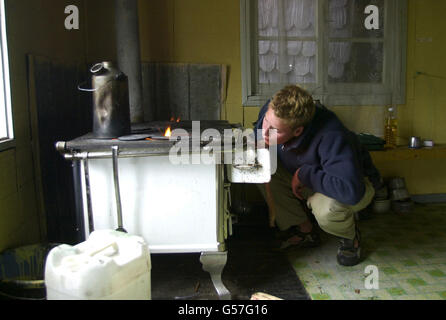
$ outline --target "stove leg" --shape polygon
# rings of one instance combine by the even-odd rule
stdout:
[[[227,260],[227,251],[222,252],[202,252],[200,258],[200,262],[202,263],[204,271],[209,272],[211,279],[218,294],[220,300],[231,300],[231,294],[227,288],[224,285],[222,281],[222,272],[226,264]]]

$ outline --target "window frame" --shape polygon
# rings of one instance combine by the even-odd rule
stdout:
[[[328,16],[328,0],[317,0],[316,25],[315,24],[317,42],[316,85],[307,84],[303,85],[317,99],[327,106],[350,106],[404,104],[406,96],[406,58],[407,36],[407,0],[385,0],[384,21],[385,26],[383,43],[384,47],[383,82],[379,84],[343,83],[328,83],[328,77],[326,71],[328,67],[328,48],[329,38],[324,18]],[[257,47],[258,39],[256,34],[257,28],[257,0],[240,0],[240,21],[242,88],[242,106],[260,106],[285,84],[271,85],[271,89],[261,94],[257,78],[258,68]],[[347,38],[350,42],[356,38]]]
[[[0,121],[1,130],[0,133],[0,151],[10,148],[15,146],[13,123],[10,82],[9,63],[7,39],[6,26],[6,21],[5,0],[0,0],[0,114],[1,112]]]

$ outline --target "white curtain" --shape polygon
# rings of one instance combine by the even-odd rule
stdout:
[[[258,42],[259,52],[259,83],[316,83],[317,43],[310,39],[306,41],[295,41],[289,37],[297,37],[301,38],[310,37],[316,37],[315,21],[317,0],[258,0],[258,24],[259,36],[263,38]],[[350,30],[348,22],[348,0],[329,0],[330,34],[337,37],[350,37]],[[341,78],[344,74],[344,65],[350,61],[351,42],[330,42],[329,47],[329,59],[328,74],[333,78]]]

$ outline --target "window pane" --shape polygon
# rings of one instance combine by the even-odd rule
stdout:
[[[279,83],[278,66],[278,41],[267,41],[260,41],[258,46],[259,50],[258,54],[259,60],[259,83]]]
[[[316,79],[317,46],[315,41],[288,41],[281,43],[278,41],[261,40],[258,44],[259,52],[258,51],[259,63],[259,83],[263,84],[274,83],[315,83]]]
[[[316,35],[315,30],[315,17],[317,1],[311,0],[258,0],[258,36],[262,39],[258,41],[258,80],[260,84],[309,83],[315,83],[316,79],[315,72],[316,66],[317,46],[315,41],[299,41],[294,38],[304,38],[309,37],[313,40]]]
[[[387,104],[390,100],[390,93],[393,89],[386,76],[395,70],[405,75],[404,57],[401,55],[407,43],[407,34],[403,23],[407,14],[407,0],[242,0],[241,10],[242,16],[241,25],[243,46],[242,47],[243,105],[249,106],[258,105],[286,83],[308,83],[308,87],[321,99],[332,105],[356,105]],[[317,46],[314,56],[308,57],[302,54],[304,42],[315,42]],[[393,94],[399,103],[403,103],[405,98],[405,87],[403,83]],[[377,9],[377,17],[365,10],[369,6],[373,9]],[[377,23],[378,30],[371,28]],[[387,21],[393,22],[391,27]]]
[[[2,52],[0,51],[0,141],[4,138],[8,138],[8,131],[7,112],[7,108],[4,91],[3,71],[3,67],[1,61],[2,56]],[[0,49],[1,50],[1,46]]]
[[[315,5],[316,1],[312,0],[258,0],[258,34],[262,37],[275,37],[282,35],[289,37],[315,37]],[[283,16],[283,21],[278,21],[282,18]],[[283,15],[279,13],[283,11]]]
[[[284,27],[287,37],[315,37],[315,5],[316,1],[310,0],[285,0],[283,4],[284,6]]]
[[[1,105],[0,108],[0,141],[8,136],[7,127],[6,115],[4,105]]]
[[[13,137],[10,105],[9,80],[8,63],[6,37],[5,8],[5,4],[3,0],[1,0],[0,3],[0,141],[6,139],[14,138]]]
[[[381,83],[383,78],[383,43],[366,43],[336,42],[329,42],[329,49],[328,80],[332,83]]]
[[[329,36],[333,38],[382,38],[384,34],[384,0],[329,0]],[[366,19],[370,24],[374,25],[371,13],[365,14],[365,8],[370,5],[378,7],[379,23],[377,23],[378,29],[368,29],[365,25]]]
[[[279,17],[278,0],[258,0],[258,30],[259,36],[266,36],[270,37],[279,35],[279,20],[278,22]]]

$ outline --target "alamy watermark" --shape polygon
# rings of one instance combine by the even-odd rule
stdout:
[[[69,15],[65,18],[64,25],[67,30],[71,30],[76,29],[74,30],[79,30],[79,10],[77,6],[75,5],[69,5],[65,7],[64,13]]]
[[[171,147],[169,154],[169,159],[171,163],[175,165],[184,164],[218,164],[243,165],[255,167],[257,159],[257,150],[269,148],[270,158],[271,174],[275,173],[277,166],[277,143],[275,129],[268,132],[269,136],[270,146],[266,145],[262,137],[262,129],[257,129],[257,133],[252,129],[224,129],[223,133],[219,130],[212,128],[207,128],[201,132],[200,121],[192,121],[192,130],[189,134],[187,130],[180,128],[172,130],[169,140],[177,142]],[[256,133],[259,138],[256,140]]]
[[[366,276],[364,280],[364,285],[365,289],[371,290],[372,289],[379,289],[379,270],[377,266],[373,265],[369,265],[365,268],[364,272]]]
[[[364,27],[368,30],[378,30],[379,28],[379,8],[375,5],[369,5],[365,7],[364,13],[369,15],[365,18],[364,23]]]
[[[367,5],[363,13],[368,15],[364,21],[364,27],[368,30],[375,30],[379,29],[379,8],[375,5]],[[64,25],[67,30],[79,30],[79,8],[75,5],[69,5],[65,7],[64,13],[68,15],[65,19]]]

